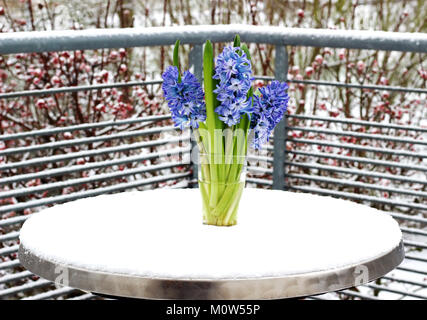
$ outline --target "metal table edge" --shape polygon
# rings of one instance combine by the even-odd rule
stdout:
[[[403,241],[400,241],[399,245],[387,253],[367,261],[342,267],[320,271],[288,275],[281,277],[275,277],[239,279],[187,279],[151,278],[134,275],[95,271],[59,264],[40,257],[28,250],[21,244],[19,248],[19,258],[23,266],[35,274],[61,285],[110,296],[147,299],[222,300],[246,300],[294,298],[314,295],[341,290],[370,282],[388,273],[400,264],[404,258],[404,250]]]

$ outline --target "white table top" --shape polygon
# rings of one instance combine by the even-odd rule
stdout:
[[[215,227],[202,224],[201,198],[197,189],[172,190],[168,188],[150,191],[123,193],[84,199],[52,207],[36,214],[25,222],[20,235],[22,256],[36,261],[26,264],[32,271],[55,280],[39,267],[47,262],[55,266],[63,266],[76,270],[83,270],[90,275],[95,273],[124,276],[129,278],[204,281],[251,280],[271,278],[286,278],[352,268],[375,261],[390,254],[401,246],[401,233],[397,222],[388,215],[375,209],[348,201],[300,193],[245,188],[240,205],[237,225],[232,227]],[[384,273],[395,267],[404,258],[400,247],[400,261],[395,254],[392,262],[385,261]],[[77,287],[89,290],[96,291],[92,284],[86,289],[80,280]],[[151,296],[146,293],[126,293],[125,296]],[[100,293],[115,294],[114,290],[101,289]],[[369,279],[383,275],[374,270]],[[301,295],[294,292],[285,296]],[[303,294],[317,293],[309,291]]]

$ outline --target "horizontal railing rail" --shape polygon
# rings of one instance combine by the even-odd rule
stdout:
[[[189,172],[164,175],[156,177],[144,179],[140,179],[135,181],[117,184],[111,186],[76,192],[67,195],[53,196],[48,198],[28,201],[27,202],[13,205],[8,205],[0,207],[0,214],[3,213],[12,211],[38,207],[53,204],[62,203],[83,198],[96,196],[101,194],[110,193],[132,189],[143,186],[171,180],[175,180],[185,178],[187,178],[192,174]]]
[[[203,44],[208,38],[213,42],[231,42],[236,34],[240,35],[242,42],[283,45],[322,47],[403,51],[408,52],[427,52],[427,38],[425,34],[419,33],[410,33],[356,30],[343,30],[275,27],[270,26],[236,25],[196,25],[192,26],[154,27],[119,29],[103,29],[27,32],[0,33],[0,54],[24,53],[75,50],[85,50],[92,49],[173,45],[178,38],[182,44]]]
[[[318,158],[324,158],[340,160],[354,162],[364,163],[388,167],[402,168],[403,169],[414,170],[427,172],[427,168],[423,166],[407,164],[405,164],[395,161],[388,161],[372,159],[364,157],[358,157],[337,155],[332,153],[314,152],[309,152],[293,150],[289,150],[287,153],[297,155],[310,156]]]
[[[1,166],[0,171],[32,166],[36,166],[49,163],[75,159],[80,158],[84,158],[113,153],[135,150],[145,148],[163,146],[169,144],[191,141],[189,135],[188,137],[170,138],[153,140],[141,142],[137,142],[124,145],[117,145],[119,146],[100,148],[91,150],[75,152],[67,154],[57,155],[52,156],[38,157],[18,162],[13,162]]]
[[[371,184],[354,181],[350,181],[342,179],[336,179],[328,177],[317,176],[301,174],[286,174],[286,177],[294,178],[313,181],[322,182],[333,184],[348,186],[358,188],[370,189],[407,195],[417,196],[427,198],[427,193],[425,192],[408,190],[404,190],[396,188],[378,186],[374,184]]]
[[[366,171],[355,169],[349,169],[336,166],[330,166],[313,163],[285,162],[285,165],[290,166],[296,166],[305,168],[310,169],[314,169],[328,171],[343,173],[353,175],[357,175],[376,178],[392,180],[403,182],[412,183],[422,184],[427,185],[427,181],[425,180],[404,177],[400,177],[400,176],[383,173],[378,173],[371,171]]]
[[[62,141],[58,141],[35,145],[15,148],[11,148],[3,150],[0,150],[0,156],[10,155],[19,153],[23,153],[32,152],[50,149],[54,149],[68,147],[77,145],[82,144],[86,144],[96,142],[103,142],[108,140],[121,139],[133,137],[137,137],[155,134],[158,134],[176,130],[176,128],[172,126],[163,127],[152,128],[140,130],[133,131],[129,131],[113,134],[99,136],[80,138]]]
[[[15,197],[48,191],[62,189],[67,187],[108,180],[149,172],[179,167],[185,165],[185,163],[177,162],[168,162],[155,165],[138,167],[136,168],[108,173],[98,174],[90,177],[73,179],[68,179],[65,181],[43,184],[38,186],[21,188],[16,189],[0,193],[0,199]],[[183,150],[181,150],[176,153],[174,152],[171,154],[179,154]],[[9,208],[10,212],[15,209]],[[0,207],[0,214],[2,211],[2,207]],[[152,157],[157,158],[157,154]],[[190,151],[188,149],[183,151]],[[5,210],[7,210],[6,206]]]
[[[161,84],[163,80],[153,80],[149,81],[131,81],[123,83],[116,83],[96,84],[81,86],[66,87],[54,88],[39,90],[32,90],[4,93],[0,93],[0,99],[9,99],[23,97],[35,96],[52,95],[62,93],[67,93],[84,91],[99,90],[115,88],[122,88],[140,86],[145,86],[150,85]]]
[[[387,123],[383,123],[370,121],[365,121],[353,119],[343,118],[330,117],[316,116],[311,116],[295,114],[288,114],[287,117],[290,118],[300,119],[307,120],[313,120],[317,121],[348,124],[369,127],[375,127],[391,129],[410,131],[417,131],[427,133],[427,128],[412,126],[399,125]]]
[[[124,125],[135,124],[147,122],[156,122],[161,121],[168,120],[172,117],[169,115],[158,115],[154,116],[147,116],[143,117],[120,120],[109,121],[105,121],[94,123],[88,123],[63,127],[48,128],[26,132],[21,132],[17,133],[7,134],[0,135],[0,140],[6,141],[38,136],[54,135],[59,133],[70,132],[81,130],[95,129],[108,127]]]
[[[364,139],[370,139],[386,141],[401,143],[414,144],[427,145],[427,141],[422,140],[410,139],[395,137],[385,135],[361,133],[352,131],[344,131],[324,129],[312,128],[302,127],[288,126],[287,129],[295,131],[302,131],[306,132],[319,133],[330,135],[347,136]]]
[[[10,184],[16,182],[20,182],[37,179],[58,176],[62,176],[70,173],[74,173],[94,169],[109,167],[116,165],[120,165],[143,161],[145,160],[156,159],[173,155],[180,155],[184,153],[187,153],[191,150],[188,148],[177,148],[172,150],[126,157],[122,157],[114,160],[96,161],[98,162],[88,163],[84,165],[78,165],[61,168],[43,170],[43,171],[25,174],[17,175],[12,176],[0,179],[0,185],[6,184]]]
[[[427,158],[427,153],[421,153],[396,149],[390,149],[373,147],[355,144],[341,143],[337,142],[333,142],[325,140],[324,141],[312,139],[303,139],[299,138],[289,137],[288,141],[304,144],[315,144],[321,146],[327,146],[336,148],[351,149],[360,151],[364,151],[376,153],[380,153],[392,155],[411,157],[423,158]]]
[[[412,93],[427,93],[427,89],[421,88],[415,88],[403,87],[387,85],[382,85],[362,84],[346,83],[333,81],[313,80],[304,80],[288,79],[287,81],[290,83],[301,84],[306,85],[325,86],[329,86],[341,88],[345,88],[364,89],[380,91],[394,91]],[[255,79],[260,80],[274,80],[274,77],[264,76],[255,76]]]

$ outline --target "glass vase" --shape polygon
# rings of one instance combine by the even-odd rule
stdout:
[[[203,220],[204,224],[219,226],[231,226],[237,224],[237,216],[240,200],[245,186],[246,170],[246,156],[228,156],[212,154],[200,154],[198,176],[198,182],[203,204]]]

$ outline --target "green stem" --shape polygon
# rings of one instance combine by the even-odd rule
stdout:
[[[206,124],[200,124],[200,129],[205,131],[206,135],[200,134],[195,135],[199,148],[203,154],[207,154],[207,159],[200,159],[209,163],[209,164],[202,163],[200,171],[202,177],[199,182],[203,198],[204,214],[204,221],[209,224],[222,225],[230,225],[235,224],[238,206],[244,187],[244,182],[241,182],[241,175],[245,164],[239,162],[245,157],[247,150],[247,143],[250,120],[248,116],[244,115],[239,124],[232,127],[226,127],[223,122],[219,120],[215,110],[219,103],[213,91],[219,82],[213,78],[214,70],[213,47],[210,41],[207,41],[204,50],[204,58],[203,64],[205,99],[207,116]],[[237,34],[234,41],[234,46],[240,46],[240,38]],[[245,45],[241,45],[242,49],[250,59],[249,50]],[[248,94],[248,99],[253,95],[253,89],[251,88]]]
[[[219,175],[215,162],[215,154],[222,146],[215,138],[215,129],[220,128],[222,129],[222,125],[217,123],[219,120],[215,112],[216,107],[218,102],[213,91],[216,87],[216,83],[213,78],[214,72],[214,67],[213,48],[209,39],[206,43],[204,50],[204,69],[203,67],[204,77],[205,100],[207,117],[206,123],[209,134],[209,138],[208,151],[211,156],[210,163],[210,174],[211,182],[218,181]],[[217,201],[218,195],[217,183],[211,183],[210,206],[214,206]]]
[[[235,221],[238,208],[238,206],[243,190],[244,186],[243,182],[242,184],[238,184],[237,183],[233,191],[232,195],[230,195],[229,199],[231,199],[231,203],[228,208],[227,213],[227,214],[223,220],[224,225],[228,225],[232,224],[232,219]]]

